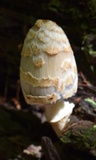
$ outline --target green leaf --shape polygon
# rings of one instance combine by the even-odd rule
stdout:
[[[89,98],[85,98],[84,100],[95,107],[96,107],[96,102],[93,100]]]

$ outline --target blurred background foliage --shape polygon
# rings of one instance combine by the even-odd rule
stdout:
[[[60,0],[24,0],[0,0],[0,94],[3,95],[7,93],[5,92],[12,94],[12,96],[16,95],[17,83],[19,79],[19,75],[20,55],[24,39],[28,31],[33,25],[37,19],[49,19],[54,21],[63,28],[68,37],[72,47],[73,48],[77,63],[78,68],[78,72],[82,71],[90,82],[96,84],[96,0],[66,0],[68,1]],[[7,87],[7,92],[6,90]]]

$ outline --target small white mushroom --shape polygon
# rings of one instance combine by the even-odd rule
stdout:
[[[62,135],[62,130],[65,126],[67,122],[68,121],[74,107],[74,103],[65,102],[65,98],[66,99],[72,96],[76,93],[78,80],[76,63],[74,57],[73,52],[67,37],[61,27],[59,27],[56,23],[49,20],[37,20],[35,24],[29,31],[25,39],[21,55],[20,76],[21,86],[23,94],[27,103],[32,105],[37,104],[35,105],[40,105],[45,107],[45,114],[48,120],[52,125],[58,136]]]

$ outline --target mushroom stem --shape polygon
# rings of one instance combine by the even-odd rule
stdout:
[[[62,101],[59,101],[55,103],[47,106],[46,107],[45,111],[45,115],[48,121],[52,126],[58,137],[60,137],[62,133],[63,130],[68,122],[69,122],[71,113],[72,113],[74,107],[75,107],[74,103],[69,103],[67,100],[66,102]]]

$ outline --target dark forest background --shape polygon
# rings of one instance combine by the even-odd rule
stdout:
[[[32,143],[36,145],[41,145],[41,137],[46,135],[51,138],[51,140],[57,143],[58,140],[52,129],[49,124],[42,126],[40,117],[41,111],[36,113],[37,118],[33,115],[34,107],[32,111],[25,102],[20,88],[19,73],[20,60],[21,56],[21,52],[24,40],[27,33],[29,29],[33,26],[37,19],[49,19],[55,22],[62,27],[66,34],[68,38],[73,49],[77,64],[78,69],[79,83],[79,87],[78,92],[75,98],[74,102],[77,108],[75,114],[79,115],[81,119],[88,120],[88,123],[84,121],[83,126],[81,121],[81,131],[87,128],[90,128],[89,123],[89,119],[93,123],[90,125],[96,124],[96,63],[96,0],[0,0],[0,160],[23,160],[36,159],[36,157],[22,157],[22,150]],[[66,155],[71,157],[71,158],[61,156],[65,159],[71,160],[75,159],[78,160],[82,160],[86,159],[91,160],[89,153],[87,157],[81,153],[83,147],[79,148],[78,142],[76,148],[81,149],[80,153],[73,151],[68,148],[68,154],[65,148]],[[85,144],[84,153],[87,145],[88,152],[89,152],[96,157],[96,125],[95,126],[95,131],[92,139],[91,136],[93,132],[89,135],[91,144],[95,146],[89,146],[89,141]],[[57,149],[61,154],[62,146],[60,140]],[[39,158],[39,160],[45,160],[44,157]],[[49,142],[49,149],[50,147],[54,148]],[[86,142],[86,137],[85,137],[83,144]],[[48,142],[44,143],[46,148]],[[81,134],[79,134],[81,139],[83,139]],[[73,146],[74,142],[70,145]]]
[[[34,24],[37,19],[49,19],[54,21],[63,28],[68,37],[72,47],[74,51],[75,57],[77,62],[78,70],[83,72],[87,78],[87,79],[93,83],[96,83],[96,0],[66,0],[68,1],[60,0],[24,0],[0,0],[0,94],[2,95],[6,94],[6,86],[8,91],[9,92],[13,94],[15,91],[15,87],[17,86],[17,82],[19,79],[19,75],[20,55],[24,39],[28,31]]]

